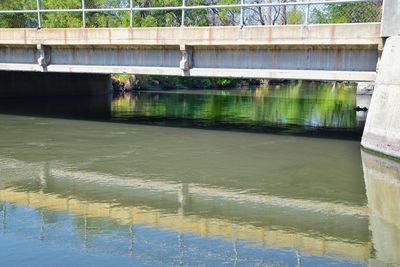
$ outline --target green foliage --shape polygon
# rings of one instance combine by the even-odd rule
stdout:
[[[117,81],[121,83],[126,83],[131,79],[132,75],[126,74],[114,74],[112,78]]]
[[[24,14],[21,13],[17,14],[0,14],[0,27],[14,28],[29,27],[33,26],[36,22],[36,16],[31,14]],[[14,1],[6,0],[0,0],[0,10],[15,10],[32,9],[36,9],[36,0],[12,0]]]
[[[232,25],[240,12],[240,9],[229,9],[205,10],[187,10],[186,13],[185,25],[191,26],[222,25]],[[133,17],[133,25],[137,27],[181,26],[181,10],[173,10],[171,11],[148,11],[134,12]],[[128,27],[130,23],[130,12],[124,11],[117,11],[113,12],[86,12],[86,25],[89,27]],[[67,12],[48,13],[42,12],[42,27],[62,28],[67,27],[82,27],[82,12],[66,13]],[[0,27],[33,27],[37,26],[37,17],[35,13],[29,14],[4,14],[0,15]],[[81,9],[81,0],[41,0],[41,9]],[[16,10],[21,9],[36,10],[36,0],[0,0],[0,10]],[[129,1],[125,0],[85,0],[85,7],[92,9],[102,8],[125,7],[129,7]],[[150,7],[179,6],[182,4],[181,0],[135,0],[134,5],[140,7]],[[235,0],[187,0],[187,6],[214,4],[232,4],[238,2]]]
[[[238,21],[235,21],[235,18],[239,19],[240,9],[241,8],[233,8],[235,9],[229,8],[224,8],[222,9],[214,10],[217,16],[216,16],[218,21],[217,23],[221,25],[237,25]],[[220,5],[238,4],[240,1],[234,0],[220,0],[215,3],[215,4]]]
[[[299,24],[303,23],[303,13],[294,9],[293,9],[289,11],[287,17],[287,23],[290,24]]]
[[[136,90],[159,89],[171,90],[178,89],[205,89],[228,88],[234,88],[244,80],[242,79],[214,78],[191,77],[169,76],[159,76],[137,75],[135,76],[123,74],[113,74],[113,79],[118,83],[126,84],[129,80],[132,89]],[[258,82],[255,80],[248,80],[247,84],[254,84]]]
[[[158,27],[169,26],[169,27],[181,25],[181,11],[177,10],[170,11],[143,11],[134,13],[134,21],[133,23],[134,27]],[[144,7],[156,7],[179,6],[182,4],[181,0],[137,0],[135,2],[135,6]],[[207,12],[206,10],[198,10],[194,11],[187,11],[185,25],[193,25],[202,26],[206,25],[205,16]],[[187,5],[197,5],[202,4],[206,1],[202,0],[193,0],[187,2]],[[124,25],[125,26],[129,26],[129,20],[130,14],[128,13],[123,16],[122,20]]]
[[[313,23],[351,23],[374,22],[378,21],[380,16],[381,10],[381,5],[370,2],[358,2],[353,3],[333,4],[327,5],[323,8],[314,11],[311,19]]]
[[[315,5],[311,6],[311,23],[343,23],[366,22],[374,22],[379,20],[381,11],[381,1],[375,2],[361,2],[325,5]],[[192,26],[221,25],[232,25],[238,23],[240,11],[240,8],[229,9],[215,9],[187,10],[186,13],[185,25]],[[135,27],[150,27],[177,26],[181,25],[181,10],[173,10],[171,11],[148,11],[134,12],[133,19],[133,23]],[[130,12],[114,11],[116,12],[86,12],[86,22],[88,27],[128,27],[130,23]],[[43,27],[82,27],[82,15],[80,12],[70,13],[64,13],[42,13]],[[0,27],[32,27],[37,25],[37,18],[35,13],[29,14],[0,14]],[[81,8],[81,0],[41,0],[41,5],[42,9],[77,9]],[[36,9],[36,0],[0,0],[0,10],[7,10]],[[128,7],[130,2],[126,0],[85,0],[85,6],[92,9],[101,8]],[[134,5],[140,7],[180,6],[183,0],[135,0]],[[304,10],[293,9],[289,9],[285,15],[285,24],[298,24],[303,22]],[[237,0],[187,0],[187,6],[202,5],[212,5],[236,4],[240,2]]]
[[[233,87],[237,84],[238,80],[222,78],[218,78],[216,79],[215,80],[215,84],[219,87],[225,87],[225,88],[229,87]]]
[[[78,12],[73,13],[43,13],[42,17],[42,21],[43,27],[59,28],[76,27],[82,27],[82,14]],[[42,0],[42,9],[77,9],[81,8],[81,0],[65,0],[61,1],[57,0]],[[86,15],[86,22],[87,26],[92,27],[102,27],[106,26],[108,19],[114,20],[116,17],[115,13],[110,16],[110,14],[97,12],[88,12]],[[99,8],[107,6],[108,7],[113,6],[115,1],[99,0],[85,0],[85,8]]]

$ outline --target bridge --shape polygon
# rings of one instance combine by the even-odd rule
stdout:
[[[88,28],[74,29],[1,29],[0,45],[4,45],[1,56],[0,70],[90,73],[127,73],[131,74],[218,77],[286,79],[338,80],[371,81],[375,80],[379,49],[382,45],[380,34],[380,23],[367,23],[363,24],[311,25],[305,28],[301,25],[282,26],[214,27],[153,28],[93,29]]]
[[[368,149],[400,158],[400,117],[398,112],[400,65],[396,63],[400,57],[400,27],[398,23],[400,16],[400,3],[395,0],[383,0],[382,13],[358,23],[330,24],[317,24],[312,14],[323,11],[326,6],[352,4],[376,4],[368,0],[355,0],[271,3],[260,3],[241,0],[239,4],[196,6],[190,5],[183,0],[182,6],[150,7],[139,7],[129,0],[129,6],[109,8],[87,8],[83,0],[80,8],[59,10],[41,8],[41,1],[37,0],[36,10],[0,10],[0,14],[29,14],[37,16],[36,23],[31,28],[9,29],[0,29],[0,72],[0,82],[3,95],[12,95],[24,88],[35,87],[46,93],[87,92],[93,93],[101,87],[110,87],[109,73],[211,77],[323,80],[346,81],[376,81],[376,87],[368,117],[362,145]],[[230,9],[237,13],[238,26],[191,27],[188,23],[188,12],[205,9],[210,10]],[[136,28],[134,24],[134,12],[169,11],[181,12],[180,27]],[[97,12],[127,12],[129,16],[129,28],[88,28],[87,14]],[[42,28],[43,16],[48,13],[68,13],[81,14],[82,28]],[[254,15],[248,11],[266,8],[275,15],[268,25],[254,26]],[[300,18],[292,25],[275,25],[276,19],[291,8]],[[29,72],[21,79],[20,71]]]
[[[376,67],[382,45],[380,23],[376,14],[367,14],[363,20],[370,23],[332,24],[312,24],[312,14],[324,9],[330,5],[353,4],[363,3],[368,6],[376,4],[363,0],[276,3],[246,3],[227,5],[189,6],[184,0],[181,7],[134,7],[131,0],[130,7],[106,9],[87,9],[83,0],[81,9],[59,10],[42,9],[38,0],[37,10],[23,10],[18,12],[37,13],[37,28],[29,29],[2,29],[0,36],[0,70],[82,73],[121,73],[151,75],[252,78],[363,81],[375,81]],[[185,27],[186,12],[193,10],[219,10],[224,8],[237,9],[240,20],[237,26],[209,27]],[[251,25],[251,14],[245,10],[254,8],[269,8],[269,12],[278,8],[292,9],[305,17],[296,21],[301,25]],[[182,27],[133,28],[133,12],[156,11],[180,10]],[[86,14],[100,11],[115,12],[116,10],[130,12],[130,28],[87,28]],[[55,12],[82,12],[82,28],[41,28],[43,14]],[[0,13],[16,12],[2,10]]]

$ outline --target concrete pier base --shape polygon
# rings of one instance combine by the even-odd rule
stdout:
[[[70,73],[26,72],[0,71],[0,97],[15,97],[38,96],[50,96],[73,95],[96,95],[109,93],[112,89],[111,84],[111,76],[104,74],[82,74]]]
[[[372,97],[369,111],[362,139],[362,146],[368,149],[393,157],[400,158],[400,70],[400,45],[400,36],[388,38],[385,45],[377,75],[374,92]]]

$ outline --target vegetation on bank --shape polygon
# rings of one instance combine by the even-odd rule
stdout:
[[[119,91],[142,90],[163,90],[186,89],[195,89],[234,88],[239,88],[259,85],[268,81],[257,79],[243,79],[221,78],[184,77],[176,76],[156,76],[138,75],[118,74],[114,74],[112,77],[114,90]]]

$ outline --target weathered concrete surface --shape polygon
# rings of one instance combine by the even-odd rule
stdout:
[[[221,70],[225,69],[236,70],[245,69],[258,70],[301,70],[306,71],[310,70],[327,71],[364,72],[375,72],[378,55],[376,47],[345,46],[333,47],[320,46],[282,47],[269,46],[259,47],[236,48],[218,47],[192,47],[193,52],[191,56],[192,63],[190,68],[208,70],[213,68]],[[178,47],[155,47],[133,46],[106,47],[102,46],[93,47],[68,46],[51,46],[46,50],[49,60],[47,67],[47,71],[69,71],[74,72],[74,67],[88,68],[85,72],[92,72],[92,66],[98,67],[101,71],[105,72],[104,68],[125,68],[124,72],[136,72],[132,67],[148,67],[161,70],[171,68],[172,73],[180,76],[182,53]],[[36,48],[31,46],[6,47],[0,45],[0,69],[6,70],[12,68],[22,68],[24,64],[33,65],[31,70],[39,70],[44,67],[37,64],[39,53]],[[189,72],[189,74],[196,74],[196,72]],[[216,73],[212,70],[211,74]]]
[[[359,95],[372,95],[373,93],[374,87],[374,83],[372,82],[358,82],[357,85],[357,89],[356,94]]]
[[[375,253],[375,259],[370,261],[372,266],[398,266],[400,263],[400,207],[399,203],[400,195],[400,163],[389,159],[382,158],[362,151],[362,158],[365,184],[366,188],[370,218],[370,229],[372,233],[373,245]]]
[[[383,3],[382,23],[381,28],[381,33],[382,37],[388,37],[398,35],[400,35],[400,1],[398,0],[384,0]]]
[[[56,29],[0,29],[0,44],[13,45],[34,45],[38,44],[49,45],[133,45],[174,46],[183,44],[193,46],[210,46],[231,45],[235,46],[242,45],[354,45],[374,45],[381,44],[380,31],[380,23],[364,23],[360,24],[334,24],[312,25],[305,26],[301,25],[267,26],[248,26],[241,28],[237,26],[211,27],[137,28],[78,28]]]
[[[398,37],[391,37],[387,39],[378,71],[374,92],[372,98],[369,112],[366,123],[362,140],[362,146],[369,149],[391,156],[400,158],[400,71],[400,40],[400,36]]]
[[[360,24],[267,26],[229,27],[160,28],[86,29],[0,29],[0,70],[90,73],[126,73],[130,74],[251,78],[371,81],[375,80],[377,62],[381,43],[379,22]]]
[[[36,96],[75,95],[92,95],[109,93],[111,90],[111,80],[110,75],[98,74],[83,74],[61,73],[45,73],[23,72],[9,72],[0,71],[0,97]]]

